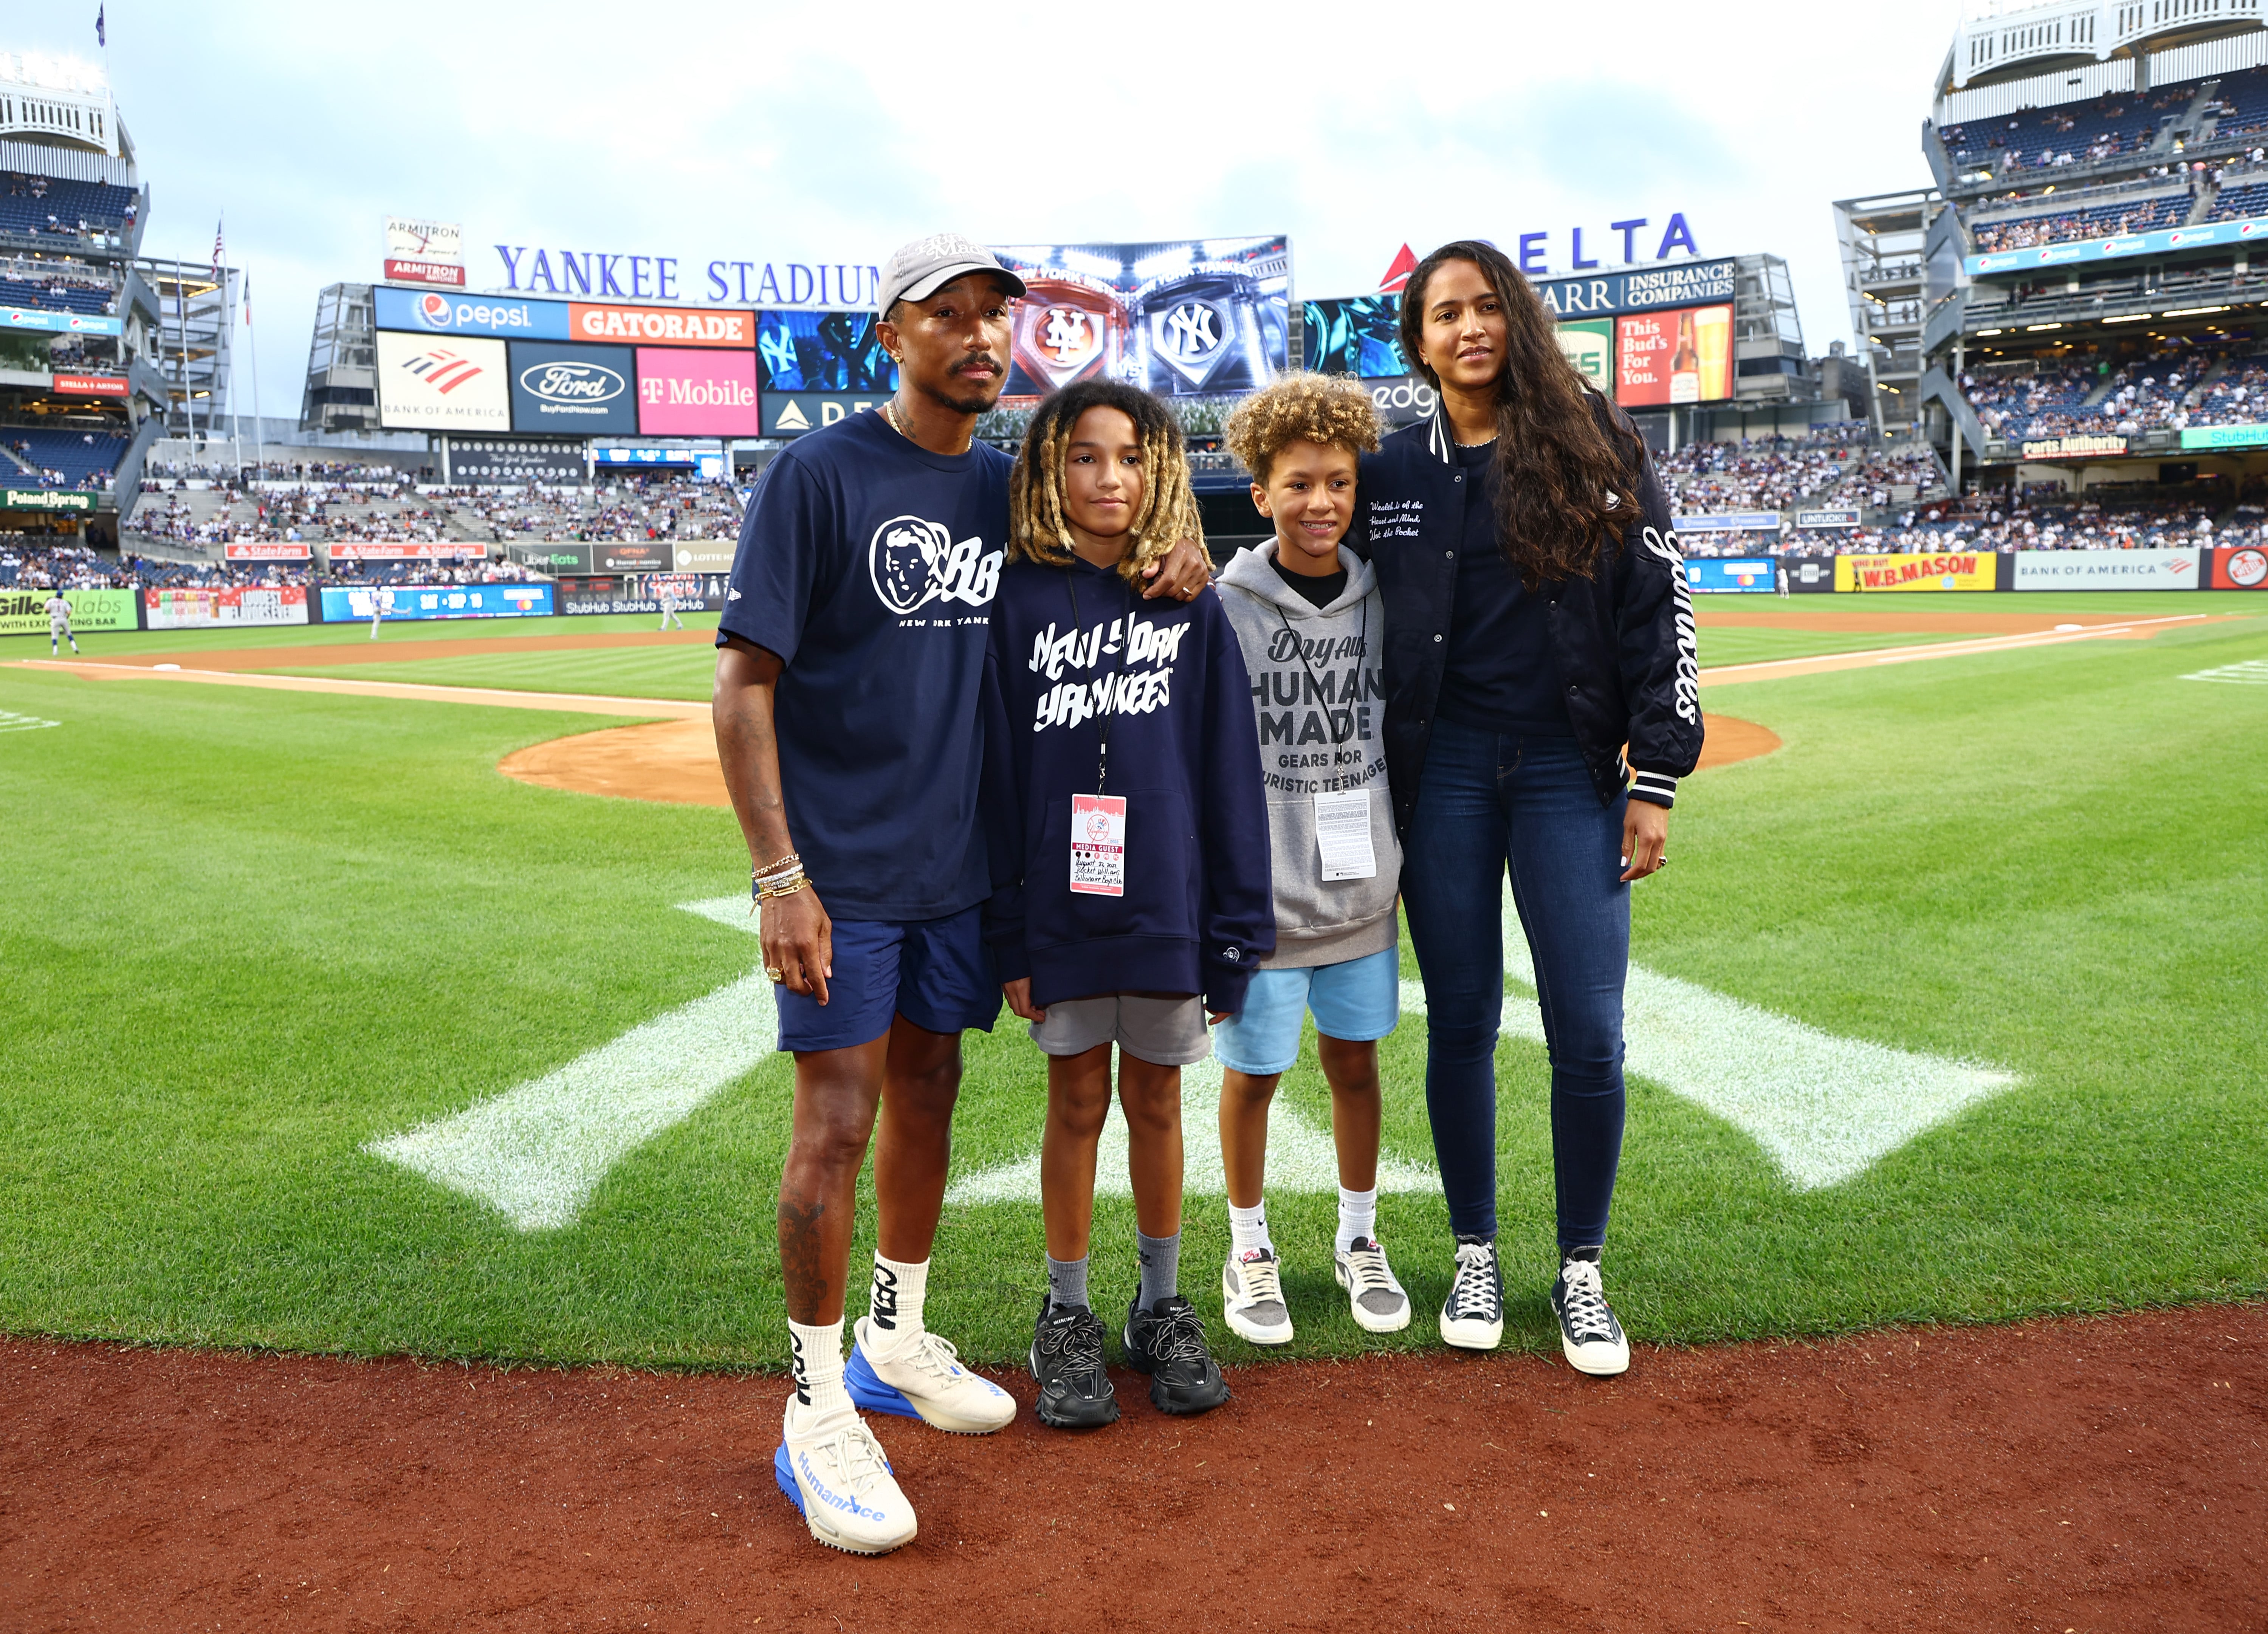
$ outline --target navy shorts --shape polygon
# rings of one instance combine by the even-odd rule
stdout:
[[[832,968],[827,1005],[775,983],[780,1051],[816,1051],[859,1047],[887,1034],[895,1014],[933,1033],[956,1033],[971,1027],[990,1032],[1003,1004],[993,961],[982,935],[979,906],[944,918],[914,922],[832,922]]]

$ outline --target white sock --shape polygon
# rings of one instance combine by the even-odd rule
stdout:
[[[1348,1253],[1358,1237],[1375,1240],[1377,1191],[1375,1187],[1366,1191],[1354,1191],[1342,1186],[1338,1190],[1338,1224],[1335,1245],[1336,1253]]]
[[[828,1323],[805,1325],[791,1321],[792,1370],[796,1390],[790,1400],[787,1417],[790,1426],[810,1426],[838,1414],[854,1411],[843,1383],[842,1320]]]
[[[930,1262],[905,1262],[891,1260],[876,1253],[865,1342],[870,1357],[880,1358],[897,1355],[923,1335],[925,1290]]]
[[[1239,1255],[1255,1249],[1264,1249],[1272,1254],[1274,1250],[1265,1216],[1264,1196],[1262,1203],[1248,1209],[1231,1204],[1228,1209],[1232,1237],[1232,1252]]]

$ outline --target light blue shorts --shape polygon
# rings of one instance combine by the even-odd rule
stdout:
[[[1287,1071],[1297,1059],[1305,1015],[1312,1011],[1320,1034],[1346,1041],[1372,1041],[1391,1034],[1399,1019],[1399,953],[1391,948],[1336,964],[1307,968],[1261,969],[1253,975],[1241,1012],[1219,1023],[1213,1033],[1214,1053],[1225,1067],[1257,1078]]]

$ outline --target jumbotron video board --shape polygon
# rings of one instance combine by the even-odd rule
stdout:
[[[1288,366],[1290,328],[1290,253],[1286,236],[1104,245],[996,247],[996,253],[1025,280],[1029,294],[1016,308],[1006,401],[1030,401],[1075,380],[1099,375],[1124,380],[1166,397],[1232,394],[1258,388]]]

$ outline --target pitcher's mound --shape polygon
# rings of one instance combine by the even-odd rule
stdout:
[[[630,799],[723,806],[729,805],[710,722],[692,719],[609,728],[561,738],[514,752],[501,762],[498,769],[507,776],[539,786]],[[1734,718],[1705,715],[1706,742],[1700,767],[1706,769],[1764,754],[1781,747],[1781,740],[1765,726]]]

